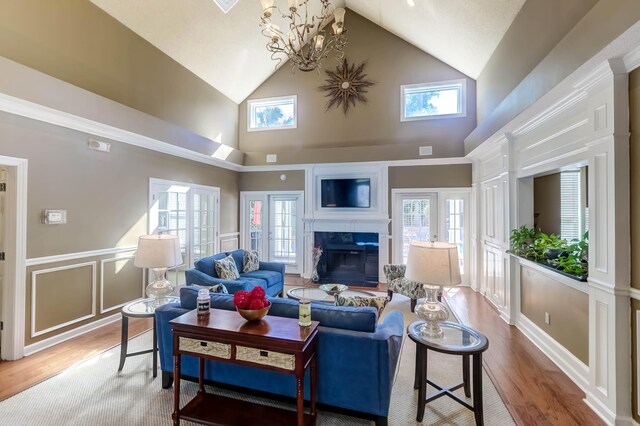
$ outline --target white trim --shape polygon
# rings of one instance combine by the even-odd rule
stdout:
[[[240,232],[232,232],[228,233],[220,234],[219,237],[221,239],[225,239],[235,237],[240,235]]]
[[[402,167],[426,165],[444,165],[467,164],[472,164],[472,159],[465,157],[450,157],[446,158],[430,158],[403,160],[375,161],[352,162],[338,163],[298,164],[267,165],[253,166],[242,166],[240,171],[245,172],[280,171],[303,170],[311,169],[317,165],[329,167],[338,167],[348,168],[354,166],[369,166]]]
[[[297,118],[298,114],[297,107],[297,94],[284,96],[267,98],[249,99],[247,101],[247,132],[254,132],[276,130],[282,130],[297,129]],[[289,104],[293,103],[293,123],[290,125],[286,125],[263,127],[253,127],[255,124],[253,110],[255,106],[278,106],[284,104]]]
[[[2,289],[2,304],[1,317],[5,326],[2,332],[2,345],[0,351],[0,358],[4,360],[16,360],[22,358],[24,354],[26,295],[26,252],[27,230],[27,200],[28,160],[10,157],[0,156],[0,164],[8,167],[7,174],[7,186],[9,190],[5,199],[7,207],[5,211],[6,232],[5,239],[6,245],[5,250],[8,254],[13,253],[14,262],[7,260],[5,265],[4,282]]]
[[[44,269],[31,272],[31,337],[36,337],[76,323],[96,316],[95,298],[96,296],[96,272],[97,262],[95,261]],[[92,281],[91,314],[86,315],[46,329],[38,331],[36,331],[36,315],[37,309],[36,305],[37,287],[37,276],[42,274],[55,272],[63,270],[73,269],[86,267],[91,265],[92,271]]]
[[[589,367],[580,360],[563,346],[545,332],[523,314],[520,312],[516,325],[529,340],[536,346],[567,375],[584,391],[587,391],[589,380]]]
[[[26,259],[26,266],[32,266],[62,262],[62,261],[77,260],[77,259],[122,253],[136,250],[138,246],[127,246],[123,247],[119,247],[102,249],[80,252],[62,254],[35,258]]]
[[[515,258],[519,263],[522,266],[528,267],[537,271],[559,283],[565,285],[583,293],[589,294],[589,283],[576,280],[559,273],[553,271],[537,263],[527,259],[522,258],[511,253],[508,254]]]
[[[640,310],[636,310],[636,349],[635,347],[636,353],[636,395],[637,400],[636,403],[637,415],[640,415]]]
[[[8,95],[0,93],[0,111],[6,112],[78,131],[159,152],[239,172],[243,166],[184,148],[156,139],[75,115],[44,106]]]
[[[629,291],[630,295],[631,298],[633,299],[640,300],[640,290],[631,287]],[[639,407],[640,409],[640,404]],[[640,364],[639,365],[640,367]]]
[[[400,85],[400,121],[405,122],[436,119],[459,118],[466,117],[466,99],[467,95],[466,88],[466,79],[458,79],[454,80],[409,84]],[[434,91],[458,88],[458,108],[459,112],[451,114],[442,114],[426,115],[411,117],[406,117],[405,104],[405,98],[408,90],[421,88],[427,91]]]
[[[114,310],[120,308],[130,302],[125,302],[121,304],[106,308],[104,308],[104,270],[105,264],[117,261],[130,259],[134,259],[136,255],[128,255],[130,256],[117,257],[106,259],[100,260],[100,278],[99,282],[100,294],[100,315]],[[142,270],[141,295],[144,294],[145,284],[145,274],[146,268],[142,268]]]
[[[121,318],[121,314],[118,313],[92,322],[37,342],[24,347],[24,355],[28,356],[68,340],[117,321]]]

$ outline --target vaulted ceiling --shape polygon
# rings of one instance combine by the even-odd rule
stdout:
[[[275,71],[275,63],[265,48],[265,40],[258,28],[261,7],[259,0],[239,0],[226,15],[212,0],[90,0],[96,5],[234,101],[240,103]],[[473,78],[477,78],[520,9],[525,0],[334,0],[334,5],[345,6],[417,47]],[[275,0],[276,4],[286,7],[286,0]],[[344,22],[348,29],[348,11]],[[319,0],[309,0],[316,4],[319,9]]]

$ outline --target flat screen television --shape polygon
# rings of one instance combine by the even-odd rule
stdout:
[[[370,178],[360,178],[358,179],[321,179],[321,206],[325,208],[370,208]]]

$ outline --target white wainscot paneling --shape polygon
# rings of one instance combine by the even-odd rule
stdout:
[[[609,346],[607,329],[609,321],[608,305],[602,301],[596,299],[595,304],[595,322],[596,326],[595,333],[596,350],[598,353],[596,357],[595,374],[595,384],[598,390],[606,398],[608,395],[608,352],[607,350]]]
[[[636,384],[637,406],[637,413],[640,417],[640,310],[636,310],[636,361]]]
[[[90,262],[87,262],[63,266],[52,268],[44,269],[32,272],[31,287],[31,337],[36,337],[64,327],[77,323],[96,316],[95,302],[96,294],[96,272],[97,264],[94,260]],[[92,290],[92,306],[91,313],[78,318],[72,319],[64,323],[60,324],[41,330],[36,330],[36,320],[37,306],[36,302],[37,290],[37,277],[40,275],[71,269],[81,268],[91,266],[92,270],[92,278],[91,282]]]
[[[239,248],[239,236],[240,234],[236,232],[236,233],[221,234],[219,238],[219,243],[220,251],[223,252],[231,251],[235,250]]]
[[[105,278],[104,279],[105,266],[106,264],[115,262],[120,261],[130,260],[135,258],[135,254],[126,256],[104,259],[100,260],[100,276],[99,280],[100,302],[100,314],[112,311],[122,307],[128,302],[112,306],[104,306],[104,300]],[[144,294],[145,286],[145,274],[146,268],[143,268],[142,278],[141,285],[141,294]]]

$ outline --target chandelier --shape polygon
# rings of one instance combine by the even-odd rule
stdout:
[[[278,61],[277,67],[282,60],[282,54],[287,56],[291,62],[291,66],[305,72],[321,68],[321,62],[332,52],[336,52],[338,62],[343,58],[346,44],[344,22],[345,8],[335,8],[328,0],[320,0],[322,7],[320,14],[310,16],[308,8],[309,0],[288,0],[288,13],[284,13],[274,4],[274,0],[260,0],[263,10],[260,26],[263,35],[269,39],[266,46],[267,50],[271,53],[271,58]],[[289,21],[288,30],[282,29],[271,21],[272,13],[279,13],[283,19]],[[330,34],[325,31],[325,27],[333,18],[334,22]]]

